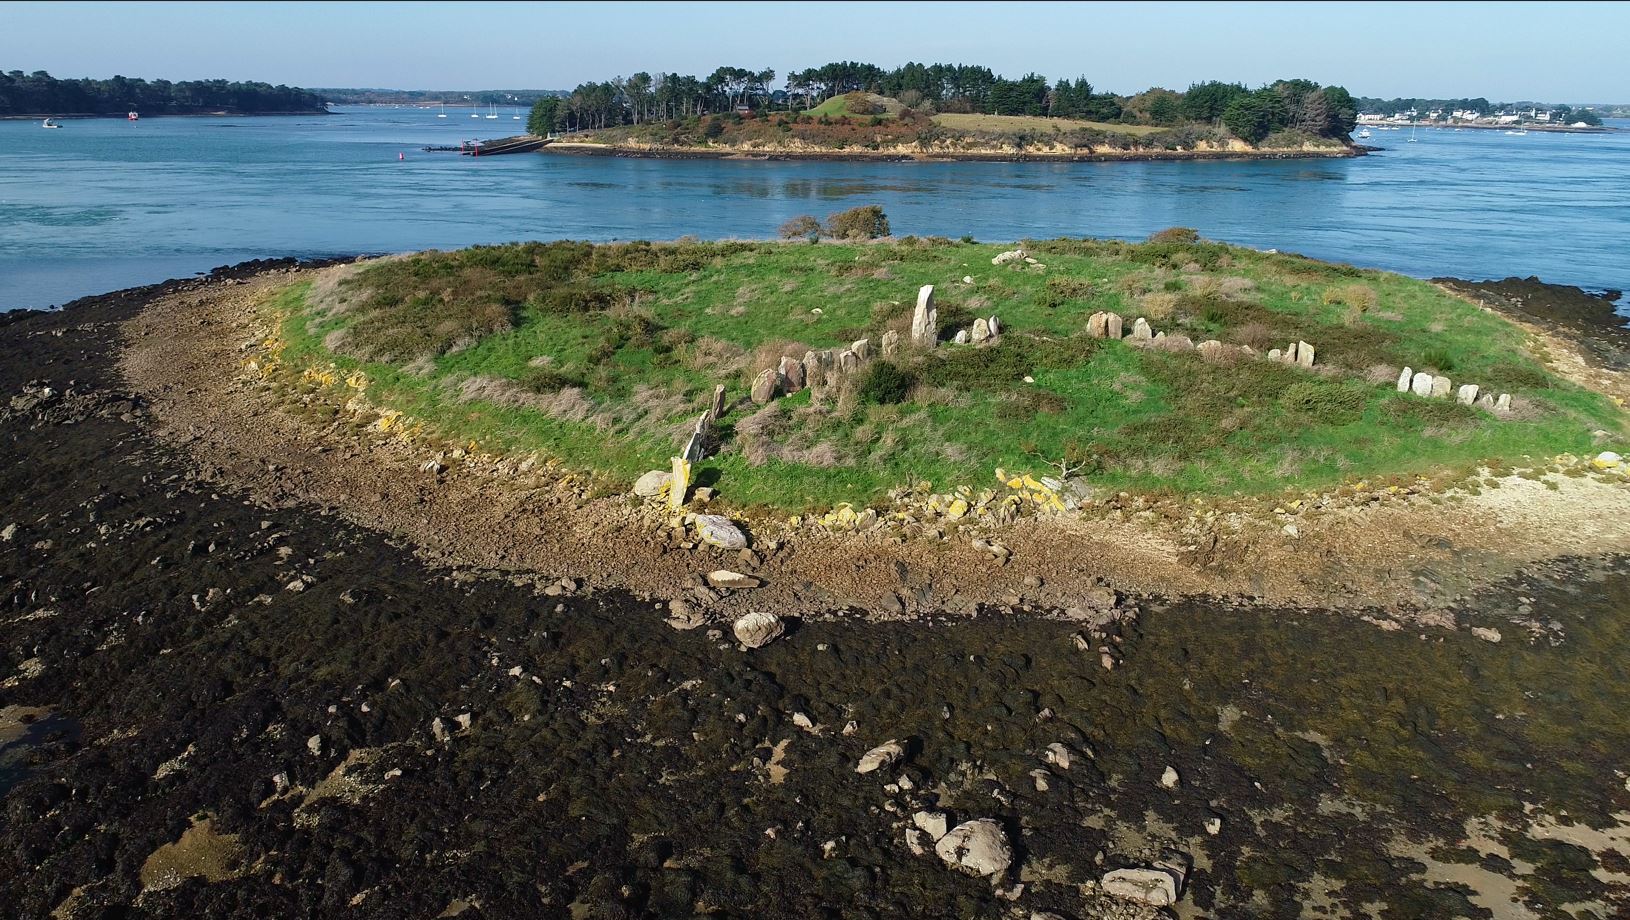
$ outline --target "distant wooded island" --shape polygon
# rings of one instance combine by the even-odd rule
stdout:
[[[146,115],[186,115],[222,112],[234,114],[298,114],[327,112],[323,96],[305,89],[264,83],[217,80],[188,81],[148,80],[118,76],[108,79],[58,79],[41,70],[28,74],[17,70],[0,73],[0,116],[124,115],[131,110]]]

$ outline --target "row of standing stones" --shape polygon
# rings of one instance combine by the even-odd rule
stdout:
[[[1423,397],[1447,398],[1451,395],[1452,381],[1448,377],[1413,371],[1411,367],[1404,367],[1400,374],[1395,388],[1402,393],[1411,393]],[[1479,384],[1464,384],[1454,391],[1455,400],[1465,406],[1475,406],[1503,416],[1511,411],[1511,396],[1502,392],[1498,397],[1491,393],[1480,394]]]
[[[883,333],[875,349],[870,338],[858,339],[846,348],[807,351],[801,360],[791,356],[782,356],[777,366],[763,370],[754,379],[749,394],[754,403],[764,406],[780,396],[798,392],[806,388],[819,400],[827,388],[868,365],[875,357],[892,358],[900,352],[904,340],[898,332],[891,330]],[[916,347],[930,349],[938,345],[937,309],[933,299],[934,285],[925,285],[920,288],[910,331],[910,343]],[[1002,324],[995,315],[976,319],[970,329],[958,330],[951,341],[955,344],[980,346],[994,344],[1000,340]]]

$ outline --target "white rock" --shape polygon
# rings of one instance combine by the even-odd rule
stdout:
[[[1222,818],[1214,816],[1206,821],[1204,825],[1205,832],[1209,835],[1214,836],[1220,833],[1223,823]]]
[[[1470,633],[1475,637],[1491,643],[1499,643],[1502,638],[1501,633],[1496,629],[1481,627],[1471,627]]]
[[[867,751],[860,759],[856,767],[856,772],[860,774],[867,774],[882,768],[892,766],[905,756],[905,748],[897,741],[892,739]]]
[[[735,638],[750,649],[760,648],[783,634],[785,626],[779,616],[767,612],[750,612],[734,622],[732,627]]]
[[[7,542],[11,542],[14,538],[18,528],[15,523],[10,523],[2,530],[0,530],[0,540]]]
[[[948,828],[948,818],[943,812],[928,811],[927,810],[915,812],[912,817],[914,825],[929,835],[933,840],[937,841],[946,835]]]
[[[1478,384],[1467,384],[1459,387],[1456,394],[1456,399],[1458,403],[1468,406],[1472,406],[1477,399],[1479,388]]]
[[[974,280],[972,276],[965,275],[962,279],[962,283],[967,284],[973,284]]]
[[[1180,779],[1177,769],[1167,765],[1160,779],[1160,784],[1163,788],[1170,789],[1174,788],[1180,783]]]
[[[982,877],[995,879],[1005,874],[1012,862],[1012,851],[1005,833],[996,821],[989,819],[977,819],[959,825],[951,830],[935,844],[935,851],[946,864],[960,871]]]
[[[1405,366],[1398,379],[1396,388],[1398,392],[1402,393],[1409,392],[1414,374],[1412,368]]]
[[[962,345],[970,342],[970,336],[968,330],[958,330],[953,339],[954,344]]]
[[[914,855],[920,856],[928,852],[925,844],[926,836],[924,832],[914,827],[905,829],[905,839],[908,850]]]
[[[1447,398],[1451,395],[1452,381],[1447,376],[1438,376],[1433,379],[1430,396],[1437,398]]]
[[[662,494],[669,486],[672,480],[672,473],[664,470],[652,470],[643,474],[634,484],[633,491],[635,495],[648,498],[656,497]]]
[[[739,550],[745,548],[748,544],[746,537],[742,531],[727,518],[721,515],[704,514],[696,516],[695,523],[700,539],[707,544],[727,550]]]
[[[934,289],[933,285],[924,285],[919,290],[919,294],[912,320],[911,337],[913,344],[920,347],[931,348],[935,346],[937,339],[937,310],[934,303],[933,293]]]
[[[1297,363],[1303,367],[1310,368],[1313,366],[1315,357],[1315,349],[1311,344],[1304,342],[1298,342],[1296,354]]]
[[[1007,264],[1013,262],[1025,260],[1028,256],[1025,250],[1021,249],[1003,252],[992,258],[991,263],[998,266]]]
[[[1150,324],[1143,318],[1139,317],[1134,321],[1131,339],[1141,341],[1148,341],[1153,339],[1153,333]]]
[[[1071,765],[1071,753],[1068,747],[1061,743],[1055,742],[1048,745],[1044,753],[1044,759],[1049,763],[1059,767],[1064,770],[1069,770]]]
[[[1175,904],[1180,892],[1177,879],[1169,872],[1159,869],[1121,869],[1112,871],[1103,877],[1101,885],[1106,893],[1116,897],[1136,901],[1158,907],[1166,907]]]
[[[792,719],[793,723],[798,727],[807,731],[811,731],[815,728],[815,724],[809,715],[801,711],[793,712]]]
[[[711,571],[705,576],[710,585],[720,588],[741,589],[757,588],[762,584],[761,580],[753,576],[722,569]]]
[[[432,720],[430,727],[434,740],[438,742],[445,742],[449,736],[449,732],[443,719],[439,717]]]
[[[1433,375],[1423,372],[1417,372],[1412,379],[1411,390],[1414,395],[1425,397],[1431,396],[1435,379]]]
[[[1495,405],[1495,412],[1502,414],[1511,412],[1511,398],[1509,394],[1500,394],[1497,399]]]
[[[308,750],[314,755],[321,755],[323,744],[322,739],[320,735],[314,735],[308,738],[307,744]]]

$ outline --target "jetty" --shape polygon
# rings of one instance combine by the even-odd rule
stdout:
[[[458,145],[432,145],[421,148],[424,152],[453,152],[468,156],[492,156],[506,154],[532,152],[552,142],[553,138],[540,137],[535,135],[518,135],[494,139],[461,141]]]

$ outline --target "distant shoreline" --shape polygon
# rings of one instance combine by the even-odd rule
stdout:
[[[1373,130],[1401,130],[1411,127],[1436,130],[1523,131],[1548,133],[1593,134],[1606,134],[1619,133],[1622,129],[1606,125],[1598,126],[1575,127],[1564,125],[1524,125],[1438,124],[1418,123],[1413,126],[1407,123],[1382,125],[1373,123],[1361,123],[1355,126],[1355,131],[1367,128]]]
[[[140,114],[140,119],[180,117],[247,117],[280,116],[327,115],[336,114],[326,109],[259,112],[237,112],[221,110],[198,112],[174,113]],[[0,121],[36,121],[48,118],[55,120],[126,119],[128,113],[75,113],[67,114],[45,113],[11,114],[0,115]]]
[[[1192,150],[1184,151],[1150,150],[1074,153],[1050,152],[1013,152],[989,150],[907,152],[903,151],[809,150],[639,146],[573,142],[554,142],[541,148],[539,152],[561,155],[596,156],[681,160],[692,159],[725,160],[871,162],[1104,162],[1308,159],[1350,158],[1365,155],[1375,148],[1358,145],[1327,150],[1275,149],[1256,151],[1228,150]]]

